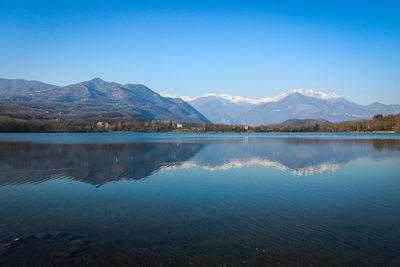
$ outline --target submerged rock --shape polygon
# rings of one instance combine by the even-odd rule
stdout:
[[[26,248],[26,246],[41,246],[48,247],[48,244],[52,246],[54,250],[48,254],[49,256],[55,258],[60,258],[65,259],[73,257],[80,253],[89,249],[89,242],[84,239],[80,236],[77,236],[70,233],[62,232],[32,232],[34,233],[24,235],[11,239],[11,242],[5,243],[0,244],[0,256],[8,254],[17,250],[22,250]]]
[[[30,241],[35,239],[35,236],[32,234],[28,234],[21,236],[14,239],[13,241],[16,242],[26,241]]]

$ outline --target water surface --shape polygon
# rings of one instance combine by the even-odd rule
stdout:
[[[0,137],[0,265],[77,265],[83,264],[97,266],[117,265],[152,266],[221,266],[310,265],[395,266],[400,264],[400,160],[400,137],[394,134],[115,134],[5,134]]]

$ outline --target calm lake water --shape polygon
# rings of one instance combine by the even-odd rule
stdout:
[[[0,134],[0,265],[12,266],[75,265],[107,266],[114,265],[139,266],[263,266],[269,265],[313,266],[400,266],[400,136],[395,134],[65,134]]]

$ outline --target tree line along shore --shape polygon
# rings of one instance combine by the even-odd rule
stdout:
[[[292,126],[278,124],[262,126],[234,125],[223,124],[190,122],[174,123],[170,121],[159,121],[155,120],[151,121],[142,118],[124,117],[118,117],[118,114],[109,113],[101,114],[88,114],[80,116],[54,116],[46,114],[4,113],[0,113],[0,133],[87,133],[110,132],[379,132],[400,133],[400,114],[384,116],[380,114],[375,115],[372,120],[362,120],[346,121],[337,123],[321,124],[307,124]]]

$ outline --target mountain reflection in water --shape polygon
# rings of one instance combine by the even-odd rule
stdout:
[[[400,139],[325,139],[244,137],[218,140],[212,139],[190,140],[182,143],[172,142],[151,142],[116,144],[53,144],[14,142],[8,143],[4,142],[0,143],[0,185],[26,183],[35,183],[47,180],[59,175],[94,185],[102,185],[108,182],[124,179],[131,179],[136,180],[144,178],[159,170],[181,168],[198,167],[211,171],[247,167],[253,165],[268,167],[275,167],[296,175],[311,175],[317,172],[334,171],[344,164],[360,157],[366,157],[377,160],[387,157],[399,156],[400,152]]]
[[[316,134],[133,134],[42,134],[0,135],[0,266],[231,266],[398,266],[400,262],[400,178],[400,135]]]
[[[15,183],[34,183],[49,179],[56,174],[65,176],[94,185],[101,185],[113,181],[117,181],[123,179],[132,179],[136,180],[147,177],[164,166],[171,164],[175,164],[187,160],[200,150],[205,144],[185,144],[181,145],[172,143],[148,143],[126,144],[42,144],[20,143],[4,143],[0,145],[0,157],[1,165],[0,184]]]

